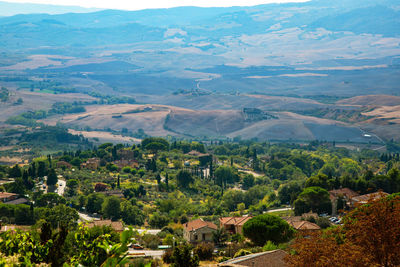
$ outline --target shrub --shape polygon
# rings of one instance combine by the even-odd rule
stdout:
[[[188,245],[182,244],[174,248],[172,256],[173,262],[171,266],[174,267],[195,267],[199,266],[199,259],[197,255],[196,254],[192,255],[192,250],[190,246]]]
[[[267,214],[263,214],[253,218],[249,220],[244,224],[243,229],[244,236],[248,237],[252,242],[259,246],[264,245],[266,241],[270,240],[275,243],[280,243],[285,242],[291,238],[294,234],[294,230],[289,224],[279,217],[274,215]]]
[[[197,254],[200,260],[209,260],[213,258],[214,245],[210,243],[201,243],[195,247],[194,252],[196,254]]]
[[[167,249],[169,250],[166,250],[162,257],[163,262],[167,264],[169,264],[173,263],[172,254],[173,256],[173,250],[171,249]]]

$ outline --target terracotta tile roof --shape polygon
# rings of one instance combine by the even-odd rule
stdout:
[[[242,225],[250,219],[253,218],[250,216],[245,216],[241,217],[224,217],[219,219],[221,225]]]
[[[189,222],[184,224],[184,227],[186,231],[190,231],[197,230],[204,227],[208,227],[212,229],[218,229],[218,228],[215,224],[211,222],[205,221],[202,219],[197,219],[193,221],[191,221]]]
[[[5,202],[4,204],[11,205],[24,204],[30,202],[25,198],[19,198],[17,199]]]
[[[370,200],[376,200],[386,196],[389,195],[388,193],[384,192],[376,192],[368,194],[367,194],[354,197],[351,200],[354,202],[361,203],[365,203],[369,201]]]
[[[100,227],[105,226],[109,226],[116,231],[123,231],[124,229],[123,223],[120,221],[102,220],[96,220],[89,223],[88,222],[88,227],[90,228],[96,226]]]
[[[290,224],[291,222],[302,221],[302,216],[292,216],[288,217],[282,217],[283,221],[284,220]]]
[[[232,259],[218,264],[219,267],[242,266],[265,267],[286,267],[287,265],[284,260],[287,254],[284,250],[274,250],[270,251],[252,254]]]
[[[359,196],[359,194],[348,188],[343,188],[339,189],[331,190],[329,191],[331,198],[335,198],[341,195],[346,197],[346,198],[350,199],[354,197]]]
[[[320,230],[321,228],[317,225],[308,221],[290,221],[292,222],[288,222],[291,226],[297,230]]]
[[[0,198],[7,198],[13,196],[17,196],[17,194],[5,192],[0,192]]]

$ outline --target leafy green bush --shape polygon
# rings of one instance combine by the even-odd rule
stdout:
[[[198,256],[200,260],[211,260],[213,257],[214,245],[210,243],[200,243],[194,248],[193,253],[197,255]]]
[[[269,240],[277,244],[288,241],[294,234],[294,229],[285,221],[279,217],[274,215],[267,214],[263,214],[255,217],[249,220],[244,224],[243,229],[244,236],[249,238],[252,242],[259,246],[262,246]]]

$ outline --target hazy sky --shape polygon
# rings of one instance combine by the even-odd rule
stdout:
[[[149,8],[164,8],[180,6],[200,6],[204,7],[225,6],[247,6],[270,3],[299,2],[304,2],[307,0],[161,0],[91,0],[6,0],[7,2],[32,3],[59,5],[67,5],[87,7],[106,8],[120,9],[137,10]]]

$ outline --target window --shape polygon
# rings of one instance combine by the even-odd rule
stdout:
[[[202,239],[203,241],[206,240],[206,234],[204,232],[202,235]]]

